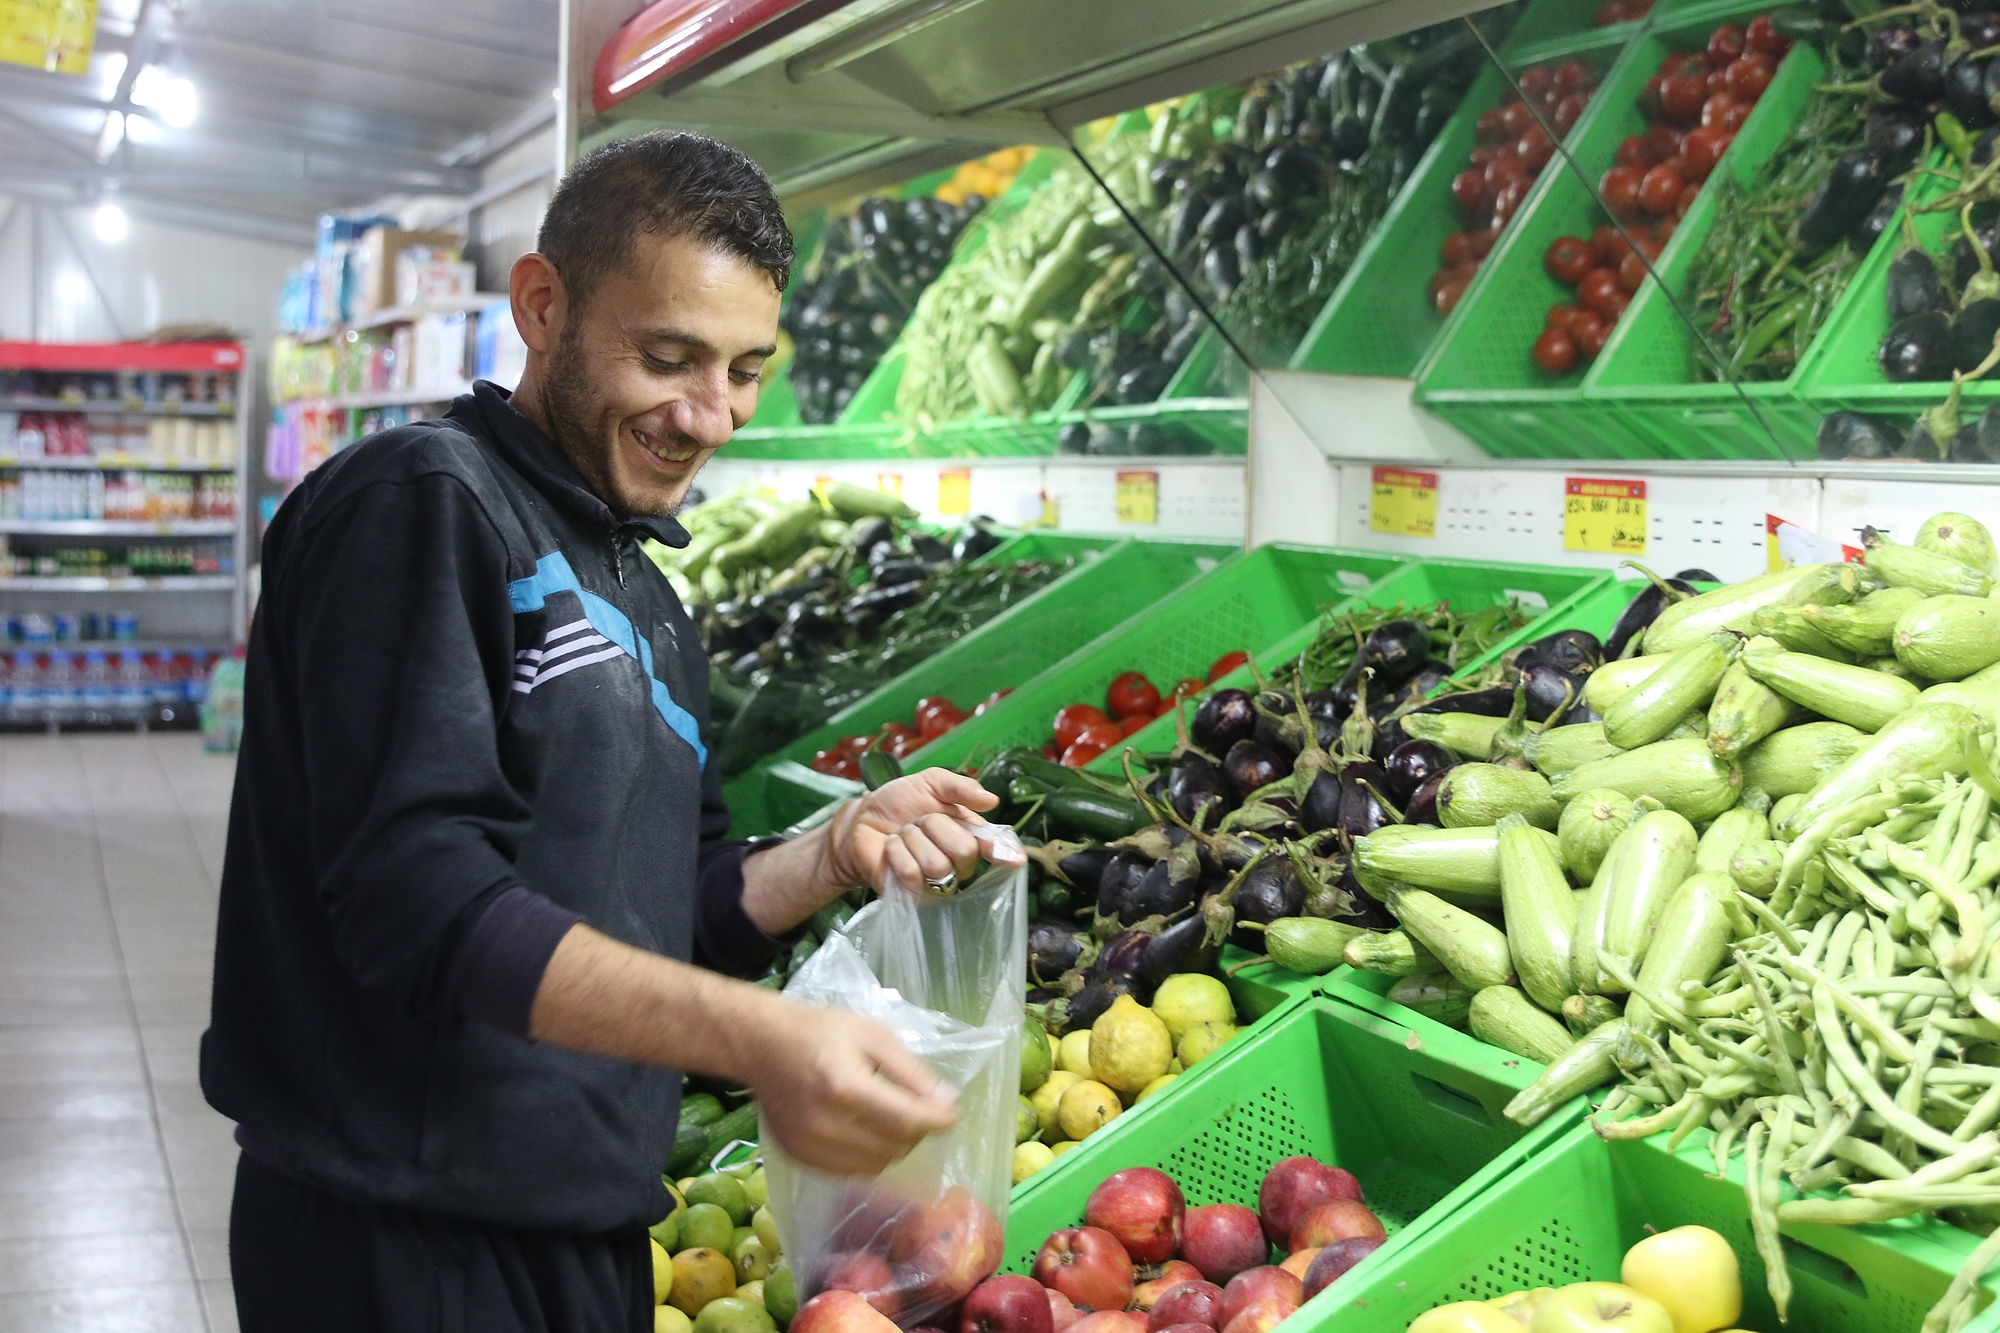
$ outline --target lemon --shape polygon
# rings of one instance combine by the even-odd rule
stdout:
[[[1164,1022],[1128,995],[1119,997],[1092,1027],[1090,1034],[1090,1063],[1093,1079],[1111,1089],[1135,1093],[1165,1073],[1174,1055],[1174,1042]]]
[[[649,1234],[653,1241],[670,1254],[679,1247],[679,1230],[684,1211],[677,1211],[649,1228]]]
[[[1019,1144],[1015,1149],[1012,1166],[1012,1180],[1014,1184],[1019,1184],[1053,1162],[1055,1154],[1047,1145],[1031,1141]]]
[[[656,1306],[664,1303],[672,1288],[673,1270],[671,1257],[658,1240],[650,1240],[653,1274],[654,1297]]]
[[[1158,987],[1150,1009],[1166,1026],[1172,1040],[1177,1044],[1189,1028],[1204,1022],[1233,1023],[1235,1016],[1233,1001],[1225,984],[1216,977],[1201,973],[1186,973],[1170,976]]]
[[[764,1281],[758,1280],[740,1285],[735,1294],[737,1299],[747,1301],[762,1307],[763,1301]]]
[[[1040,1131],[1039,1115],[1032,1101],[1027,1096],[1018,1096],[1017,1101],[1017,1111],[1014,1141],[1020,1143],[1035,1138]]]
[[[1051,1145],[1052,1156],[1058,1158],[1068,1152],[1080,1146],[1078,1142],[1070,1140],[1066,1140]]]
[[[653,1326],[654,1333],[691,1333],[692,1323],[688,1316],[672,1305],[660,1305],[655,1310]]]
[[[754,1237],[755,1233],[753,1227],[746,1225],[739,1225],[733,1229],[731,1237],[725,1252],[733,1256],[737,1248],[745,1241]]]
[[[705,1248],[727,1252],[734,1248],[734,1228],[727,1213],[717,1205],[709,1203],[691,1204],[680,1216],[678,1251],[693,1248]]]
[[[776,1323],[762,1305],[732,1296],[720,1297],[704,1306],[694,1319],[694,1333],[776,1333]]]
[[[1156,1093],[1162,1091],[1174,1081],[1177,1075],[1170,1072],[1154,1080],[1138,1093],[1136,1102],[1143,1102]]]
[[[1086,1079],[1092,1076],[1090,1056],[1091,1030],[1081,1029],[1067,1034],[1060,1040],[1057,1058],[1057,1067]]]
[[[796,1314],[798,1307],[795,1282],[788,1264],[780,1259],[765,1280],[762,1289],[762,1303],[780,1327],[788,1325]]]
[[[1060,1041],[1054,1034],[1045,1032],[1044,1036],[1049,1049],[1052,1064],[1059,1054]]]
[[[1082,1081],[1080,1075],[1064,1070],[1055,1070],[1032,1095],[1030,1100],[1036,1112],[1043,1138],[1051,1138],[1059,1134],[1059,1106],[1062,1095],[1070,1087]]]
[[[1190,1068],[1213,1053],[1237,1034],[1238,1029],[1230,1024],[1202,1023],[1196,1025],[1185,1034],[1179,1044],[1178,1057],[1184,1068]]]
[[[1054,1066],[1055,1051],[1045,1039],[1045,1030],[1037,1019],[1031,1015],[1027,1017],[1022,1048],[1019,1091],[1024,1094],[1031,1092],[1041,1084]]]
[[[772,1265],[772,1255],[760,1239],[753,1235],[739,1242],[732,1253],[738,1283],[760,1282],[767,1277]]]
[[[763,1166],[759,1165],[754,1172],[742,1181],[746,1196],[752,1210],[763,1207],[768,1201],[769,1190],[767,1174]]]
[[[756,1235],[764,1244],[768,1252],[775,1256],[781,1254],[780,1240],[774,1217],[767,1205],[758,1208],[753,1215],[751,1224]]]
[[[1121,1114],[1123,1109],[1115,1092],[1103,1083],[1085,1080],[1072,1085],[1063,1095],[1059,1107],[1060,1125],[1066,1136],[1074,1140],[1081,1141]]]
[[[690,1206],[706,1203],[715,1205],[727,1213],[734,1225],[740,1225],[747,1221],[753,1209],[742,1181],[721,1173],[711,1173],[694,1179],[685,1193]]]

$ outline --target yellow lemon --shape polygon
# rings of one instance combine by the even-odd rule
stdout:
[[[1167,1068],[1175,1053],[1173,1039],[1162,1020],[1129,996],[1120,996],[1092,1027],[1090,1035],[1090,1063],[1093,1079],[1116,1091],[1136,1093],[1167,1072]]]
[[[1153,1095],[1163,1090],[1173,1082],[1178,1075],[1169,1072],[1154,1080],[1137,1094],[1136,1102],[1143,1102]]]
[[[1182,1038],[1179,1044],[1178,1057],[1184,1068],[1190,1068],[1213,1053],[1237,1034],[1238,1029],[1229,1024],[1201,1023],[1190,1029]]]
[[[1080,1029],[1066,1034],[1059,1043],[1057,1058],[1057,1067],[1085,1078],[1092,1077],[1090,1047],[1092,1034],[1090,1029]]]
[[[1173,1041],[1177,1044],[1189,1028],[1203,1022],[1233,1023],[1235,1018],[1234,1004],[1226,986],[1219,978],[1203,973],[1187,973],[1170,976],[1159,985],[1150,1009],[1166,1026]]]
[[[1084,1080],[1075,1084],[1063,1094],[1059,1108],[1059,1119],[1064,1135],[1074,1140],[1081,1141],[1121,1114],[1123,1109],[1115,1092],[1109,1087],[1099,1082]]]
[[[1032,1141],[1019,1144],[1015,1149],[1012,1166],[1012,1183],[1019,1184],[1054,1161],[1055,1153],[1046,1145]]]
[[[658,1240],[650,1240],[653,1271],[654,1297],[656,1306],[665,1302],[672,1288],[673,1270],[671,1257]]]
[[[1051,1074],[1031,1096],[1030,1101],[1036,1112],[1043,1137],[1047,1139],[1060,1133],[1059,1108],[1061,1096],[1072,1086],[1084,1080],[1078,1075],[1067,1070],[1057,1070]]]

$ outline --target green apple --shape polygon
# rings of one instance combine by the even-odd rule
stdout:
[[[1522,1333],[1523,1326],[1508,1315],[1483,1302],[1463,1301],[1436,1308],[1420,1316],[1408,1326],[1407,1333]]]
[[[1535,1312],[1543,1301],[1556,1290],[1551,1287],[1540,1287],[1513,1292],[1487,1302],[1493,1307],[1509,1315],[1524,1326],[1531,1322]]]
[[[1560,1288],[1541,1303],[1527,1329],[1535,1333],[1675,1333],[1672,1317],[1657,1301],[1617,1282],[1583,1282]]]
[[[1663,1305],[1673,1322],[1674,1333],[1708,1333],[1734,1325],[1742,1312],[1742,1290],[1738,1257],[1722,1235],[1706,1227],[1689,1225],[1658,1233],[1635,1244],[1624,1257],[1620,1281]]]

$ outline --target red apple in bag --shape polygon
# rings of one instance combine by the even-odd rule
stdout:
[[[1045,1288],[1030,1277],[1018,1275],[992,1277],[981,1283],[965,1298],[958,1325],[959,1333],[1055,1333],[1052,1311]]]
[[[1274,1245],[1286,1245],[1298,1223],[1309,1210],[1323,1203],[1344,1199],[1361,1201],[1363,1197],[1358,1181],[1350,1172],[1304,1156],[1292,1156],[1280,1160],[1266,1174],[1259,1188],[1258,1209],[1267,1236]]]
[[[1222,1288],[1205,1280],[1182,1282],[1162,1295],[1149,1312],[1148,1327],[1155,1333],[1175,1325],[1200,1325],[1212,1330],[1221,1328]]]
[[[827,1290],[814,1297],[798,1310],[789,1327],[789,1333],[900,1333],[895,1324],[857,1294],[843,1290]]]
[[[1269,1245],[1258,1216],[1248,1208],[1232,1204],[1214,1204],[1188,1209],[1183,1220],[1183,1254],[1210,1282],[1225,1283],[1242,1271],[1265,1264],[1269,1256]]]
[[[834,1254],[827,1259],[820,1293],[842,1291],[857,1295],[889,1319],[895,1319],[903,1309],[902,1291],[888,1264],[878,1255],[865,1252]]]
[[[1176,1259],[1168,1261],[1161,1266],[1158,1276],[1138,1283],[1128,1303],[1128,1308],[1142,1312],[1150,1311],[1159,1299],[1174,1288],[1189,1282],[1202,1280],[1201,1271],[1185,1261]]]
[[[906,1215],[892,1237],[891,1255],[905,1307],[940,1309],[955,1306],[1000,1266],[1005,1239],[995,1216],[965,1188],[954,1185],[930,1205]]]
[[[1171,1177],[1153,1168],[1137,1167],[1115,1171],[1093,1190],[1087,1202],[1084,1217],[1085,1224],[1103,1229],[1117,1238],[1135,1263],[1160,1263],[1170,1258],[1179,1249],[1185,1205],[1181,1190]]]
[[[1123,1311],[1134,1289],[1134,1272],[1131,1259],[1115,1237],[1099,1228],[1085,1226],[1062,1229],[1049,1237],[1038,1254],[1031,1273],[1035,1280],[1062,1293],[1080,1308],[1090,1311]]]

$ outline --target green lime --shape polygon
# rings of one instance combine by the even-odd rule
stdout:
[[[697,1203],[690,1205],[679,1221],[679,1249],[706,1248],[728,1253],[733,1249],[734,1228],[728,1213],[713,1203]]]
[[[1040,1130],[1039,1120],[1035,1106],[1026,1096],[1017,1096],[1017,1114],[1015,1130],[1015,1140],[1017,1144],[1035,1138]]]
[[[766,1309],[755,1303],[731,1296],[709,1301],[694,1319],[694,1333],[776,1333],[776,1323]]]
[[[760,1238],[753,1235],[739,1242],[732,1255],[735,1265],[739,1284],[763,1280],[768,1276],[772,1262],[772,1255]]]
[[[692,1323],[688,1316],[674,1306],[668,1304],[655,1307],[653,1329],[655,1333],[690,1333]]]
[[[797,1312],[798,1306],[794,1278],[787,1262],[781,1259],[773,1268],[764,1281],[763,1300],[766,1309],[780,1327],[788,1325]]]
[[[751,1224],[757,1237],[764,1242],[766,1248],[774,1257],[781,1253],[779,1235],[774,1216],[768,1207],[759,1207],[753,1215]]]
[[[755,1234],[753,1227],[744,1225],[733,1228],[732,1237],[727,1252],[733,1255],[738,1247],[746,1240],[754,1238]]]
[[[746,1223],[752,1210],[742,1182],[724,1174],[712,1173],[693,1179],[685,1193],[689,1204],[710,1203],[722,1208],[730,1217],[733,1225]]]
[[[649,1228],[650,1237],[671,1255],[678,1247],[680,1223],[684,1215],[684,1210],[678,1210]]]
[[[759,1169],[759,1165],[754,1159],[722,1168],[720,1174],[728,1176],[741,1182],[746,1181]]]
[[[1032,1092],[1045,1081],[1053,1066],[1054,1058],[1046,1038],[1046,1031],[1036,1018],[1030,1014],[1027,1018],[1023,1040],[1019,1091],[1024,1094]]]
[[[742,1182],[752,1210],[762,1207],[768,1202],[769,1191],[768,1178],[765,1169],[760,1165]]]

